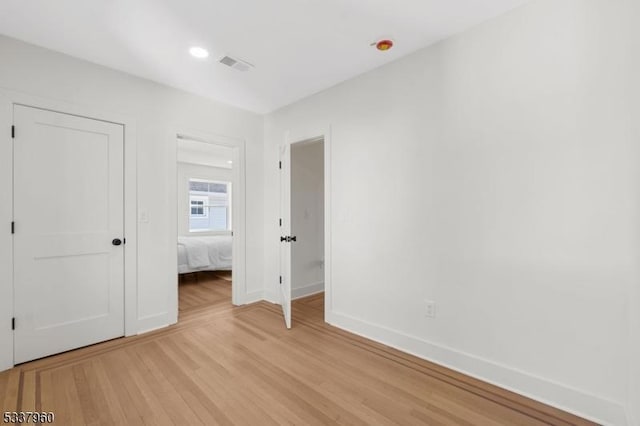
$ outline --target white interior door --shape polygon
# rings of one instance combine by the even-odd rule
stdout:
[[[123,188],[123,126],[116,124],[29,107],[14,105],[15,136],[14,141],[14,274],[15,344],[14,363],[19,363],[95,343],[124,335],[124,247],[117,242],[123,242],[124,213]]]
[[[291,154],[290,145],[282,145],[280,148],[280,161],[279,165],[280,169],[280,282],[281,304],[283,311],[286,327],[291,329],[291,275],[291,211]]]

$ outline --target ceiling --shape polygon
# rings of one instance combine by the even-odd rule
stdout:
[[[269,112],[389,62],[527,2],[526,0],[190,0],[1,0],[0,5],[0,33],[15,38],[259,113]],[[240,72],[217,62],[224,54],[239,58],[256,66],[249,71]],[[379,52],[368,44],[381,38],[392,38],[396,44],[391,51]],[[209,49],[210,57],[204,60],[193,59],[187,51],[192,45]]]

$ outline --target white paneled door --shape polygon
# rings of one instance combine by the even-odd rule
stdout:
[[[15,344],[14,363],[19,363],[118,337],[124,335],[124,272],[123,125],[29,107],[14,105],[14,278]]]
[[[279,283],[281,298],[281,304],[283,311],[286,327],[291,329],[291,290],[292,292],[291,279],[292,275],[291,270],[291,184],[291,155],[290,144],[280,146],[280,160],[279,164],[280,170],[280,271]]]

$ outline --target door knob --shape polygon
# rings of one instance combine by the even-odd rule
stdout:
[[[287,236],[285,237],[281,236],[280,239],[281,242],[289,242],[296,241],[296,236]]]
[[[115,246],[118,246],[122,244],[122,241],[119,239],[117,238],[112,240],[112,244]]]

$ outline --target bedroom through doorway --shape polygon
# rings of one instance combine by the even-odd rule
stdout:
[[[186,313],[216,306],[231,306],[233,281],[233,256],[234,154],[234,148],[179,136],[177,142],[177,184],[178,236],[177,240],[178,284],[178,318],[183,317]]]

